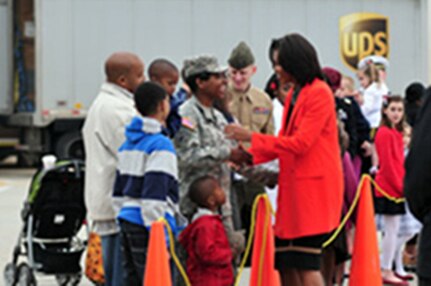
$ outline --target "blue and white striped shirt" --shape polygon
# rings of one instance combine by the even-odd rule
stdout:
[[[116,177],[114,188],[114,203],[119,211],[118,218],[139,225],[149,228],[153,222],[164,216],[175,231],[176,227],[176,222],[175,218],[179,211],[178,202],[179,198],[178,187],[178,176],[176,152],[170,139],[161,133],[162,129],[162,125],[156,120],[151,118],[136,116],[126,128],[126,140],[119,150],[118,156],[119,160],[117,168]]]

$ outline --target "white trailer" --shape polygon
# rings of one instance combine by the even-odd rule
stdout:
[[[0,0],[0,101],[1,123],[8,129],[19,130],[19,149],[33,159],[42,153],[55,152],[61,156],[82,156],[80,130],[88,108],[95,97],[104,78],[103,67],[104,60],[114,51],[125,50],[138,53],[147,65],[155,58],[166,57],[180,66],[186,57],[204,53],[216,55],[224,65],[231,50],[240,40],[246,41],[254,52],[258,68],[254,83],[262,88],[272,72],[268,58],[268,47],[271,39],[292,32],[298,32],[306,36],[317,48],[322,65],[335,67],[347,75],[354,76],[354,70],[346,64],[346,58],[340,48],[343,35],[350,31],[357,32],[357,45],[362,42],[362,53],[379,53],[378,45],[372,49],[370,45],[376,31],[369,31],[371,36],[361,35],[358,27],[342,31],[340,22],[343,17],[355,13],[372,13],[386,19],[383,40],[390,63],[388,75],[388,84],[393,93],[402,94],[406,86],[413,81],[430,82],[431,68],[430,60],[431,5],[429,0],[221,0],[8,0]],[[26,90],[20,90],[20,74],[23,63],[19,61],[19,45],[34,42],[34,69],[27,77],[27,84],[34,84]],[[30,4],[32,15],[17,15],[17,7],[26,10]],[[24,92],[32,94],[21,103],[20,97],[25,96]],[[29,56],[23,54],[22,59],[28,60]],[[16,26],[17,20],[22,22]]]

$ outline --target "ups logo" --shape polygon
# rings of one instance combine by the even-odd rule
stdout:
[[[356,70],[358,62],[363,58],[369,55],[379,55],[387,58],[389,53],[389,43],[388,18],[379,14],[369,13],[354,13],[340,18],[340,47],[341,57],[344,63],[351,69]]]

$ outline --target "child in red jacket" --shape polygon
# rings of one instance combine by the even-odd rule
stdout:
[[[181,234],[179,240],[186,250],[188,255],[187,262],[187,272],[192,286],[197,286],[203,285],[208,286],[226,286],[233,285],[234,280],[232,263],[233,255],[222,222],[221,216],[217,214],[217,209],[225,203],[226,197],[218,182],[214,177],[209,176],[205,176],[198,179],[191,184],[189,191],[189,198],[198,205],[198,210],[192,218],[192,222]]]

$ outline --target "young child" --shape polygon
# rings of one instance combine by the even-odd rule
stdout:
[[[363,89],[363,104],[361,105],[361,109],[365,117],[368,121],[372,129],[376,129],[379,125],[381,118],[380,112],[381,110],[383,100],[383,96],[387,96],[389,92],[386,86],[381,81],[379,77],[379,73],[374,64],[371,62],[366,64],[364,68],[360,69],[357,74],[360,84]]]
[[[359,106],[362,104],[363,100],[362,95],[355,88],[354,81],[351,77],[343,75],[341,80],[340,87],[335,94],[336,97],[349,100],[353,110],[355,120],[354,121],[356,131],[355,142],[356,140],[355,146],[352,146],[352,137],[349,133],[350,138],[350,142],[348,150],[351,156],[354,169],[358,182],[361,174],[362,160],[366,159],[371,156],[372,148],[370,137],[370,126],[367,120],[364,116]]]
[[[390,196],[396,198],[401,198],[405,195],[403,194],[404,166],[404,153],[403,134],[405,130],[405,120],[403,99],[399,96],[391,96],[384,100],[381,116],[381,122],[375,138],[375,144],[380,163],[376,176],[376,182],[378,186]],[[392,285],[408,285],[408,283],[397,276],[392,270],[392,268],[396,254],[403,245],[397,245],[397,238],[400,227],[400,220],[402,215],[405,214],[405,207],[404,203],[396,203],[383,196],[380,192],[376,191],[376,198],[375,205],[377,214],[381,214],[383,218],[384,228],[384,235],[382,241],[382,248],[381,265],[383,282]]]
[[[233,255],[222,223],[221,216],[216,214],[217,210],[225,203],[226,197],[224,192],[215,178],[210,176],[203,176],[194,181],[190,186],[189,191],[189,195],[191,200],[198,205],[198,210],[193,217],[192,222],[180,235],[179,241],[184,247],[188,254],[187,263],[187,272],[190,279],[191,285],[220,286],[228,286],[233,285],[234,280],[232,263]]]
[[[181,125],[181,117],[178,112],[179,106],[184,102],[178,100],[174,95],[175,90],[179,79],[179,72],[176,66],[171,62],[165,59],[155,59],[150,65],[148,71],[150,81],[160,84],[166,91],[168,93],[169,97],[170,106],[171,110],[167,119],[166,120],[166,127],[163,131],[163,133],[171,138],[173,138],[176,133]]]
[[[340,87],[337,91],[335,95],[338,97],[343,98],[347,97],[349,98],[353,98],[359,106],[363,104],[363,96],[359,91],[355,89],[355,83],[353,78],[349,76],[343,75],[341,80]]]
[[[379,77],[379,72],[373,62],[367,62],[358,72],[358,78],[363,89],[363,104],[360,106],[363,114],[369,123],[371,129],[370,136],[371,140],[373,140],[377,129],[381,120],[381,110],[384,96],[388,96],[389,90]],[[373,176],[376,172],[379,159],[374,145],[372,145],[371,158],[371,164],[367,160],[362,169],[366,171],[369,167],[369,171]]]
[[[122,206],[118,215],[121,234],[121,245],[124,262],[124,278],[123,285],[142,286],[146,260],[146,254],[149,237],[149,231],[152,223],[162,217],[168,221],[174,231],[177,227],[175,218],[179,216],[178,198],[179,200],[178,186],[177,161],[175,149],[170,139],[161,133],[165,121],[169,113],[169,96],[161,86],[155,83],[147,82],[139,86],[134,95],[135,106],[141,116],[136,116],[126,128],[126,140],[120,148],[118,154],[118,163],[114,188],[114,203],[120,202]]]

